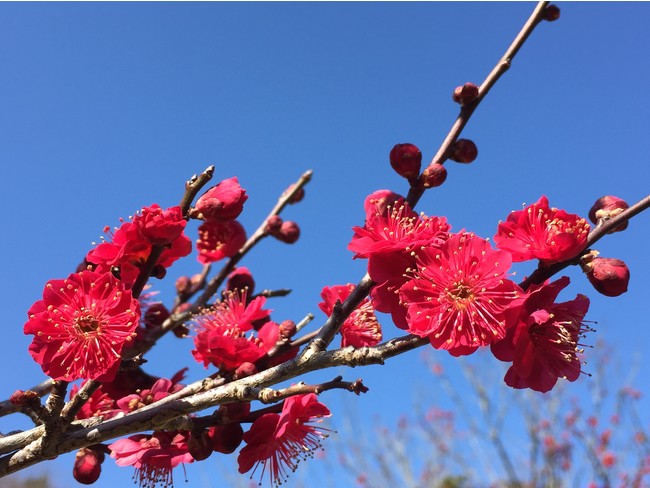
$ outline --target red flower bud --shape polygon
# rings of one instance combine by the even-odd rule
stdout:
[[[421,188],[427,189],[428,188],[437,187],[443,184],[447,177],[447,171],[443,164],[431,164],[424,170],[420,179]]]
[[[237,177],[235,177],[224,180],[215,186],[209,189],[197,200],[196,209],[199,213],[199,217],[206,221],[223,220],[233,220],[237,218],[243,210],[243,206],[248,197],[239,184]]]
[[[300,229],[297,223],[292,221],[284,221],[280,229],[274,236],[279,240],[286,243],[291,244],[295,243],[299,239],[300,233]]]
[[[170,316],[170,312],[167,309],[163,303],[158,302],[150,305],[146,310],[144,317],[144,321],[145,327],[149,329],[151,328],[160,327],[163,323]]]
[[[180,276],[175,283],[176,291],[179,296],[182,296],[191,292],[192,286],[190,278],[186,276]]]
[[[399,175],[411,181],[417,180],[421,167],[422,155],[418,147],[409,143],[405,143],[403,144],[397,144],[391,149],[389,157],[391,166]]]
[[[247,377],[257,373],[258,372],[257,368],[253,363],[247,362],[243,362],[236,370],[234,374],[234,378],[235,380]]]
[[[283,221],[281,217],[277,215],[271,215],[267,220],[265,230],[269,235],[275,235],[280,229],[282,225]]]
[[[296,325],[294,321],[290,320],[286,320],[279,324],[279,337],[282,339],[288,339],[294,336],[296,332]]]
[[[95,450],[90,448],[82,448],[77,452],[73,469],[73,476],[79,483],[86,484],[91,484],[98,480],[101,473],[101,464],[104,459],[104,453]]]
[[[186,225],[186,223],[179,206],[172,207],[166,210],[164,210],[155,203],[149,207],[143,207],[141,215],[134,218],[134,223],[137,223],[142,235],[152,244],[168,246],[181,235]]]
[[[248,291],[247,296],[250,298],[253,294],[255,286],[255,282],[248,268],[244,267],[238,267],[232,272],[228,276],[226,284],[226,292],[231,292],[235,290],[242,290],[247,289]]]
[[[466,139],[458,139],[453,145],[450,149],[449,154],[449,159],[461,163],[469,163],[473,162],[476,158],[478,154],[478,150],[474,142],[470,140]]]
[[[367,196],[364,202],[364,209],[367,217],[370,213],[374,217],[376,212],[381,215],[384,216],[388,213],[388,207],[394,207],[397,201],[405,199],[402,196],[389,190],[378,190]]]
[[[167,271],[165,267],[159,264],[158,264],[153,267],[153,268],[151,272],[151,277],[162,280],[166,275]]]
[[[456,87],[453,93],[452,97],[453,101],[462,105],[468,105],[477,99],[479,94],[479,87],[472,83],[468,82],[463,85]]]
[[[37,393],[31,390],[24,391],[22,390],[16,390],[9,398],[10,403],[15,406],[29,406],[40,400]]]
[[[560,16],[560,10],[558,6],[553,4],[547,6],[543,13],[543,19],[550,22],[557,20]]]
[[[226,454],[232,454],[239,446],[243,439],[243,430],[240,423],[233,423],[225,425],[215,426],[209,429],[212,440],[212,446],[214,451]]]
[[[201,461],[206,459],[213,453],[212,443],[212,439],[207,428],[206,430],[194,431],[191,432],[188,440],[188,450],[191,456],[197,461]]]
[[[598,199],[591,208],[589,212],[589,218],[594,224],[598,224],[602,220],[608,220],[618,215],[630,207],[624,200],[614,196],[608,195]],[[610,233],[621,231],[626,229],[629,223],[626,221],[611,231]]]
[[[172,332],[178,338],[185,338],[189,336],[189,332],[190,332],[188,327],[184,325],[180,325],[176,327],[175,327]],[[179,313],[180,311],[180,306],[179,308]]]
[[[621,260],[612,258],[595,258],[582,267],[591,283],[598,292],[606,296],[613,297],[619,296],[627,291],[630,275],[629,270],[625,263]]]

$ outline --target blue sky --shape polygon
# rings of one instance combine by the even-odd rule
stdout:
[[[27,309],[41,294],[45,281],[72,273],[105,225],[113,225],[145,204],[175,205],[181,198],[185,179],[215,163],[217,179],[237,176],[250,195],[241,222],[252,232],[271,207],[279,194],[307,168],[315,171],[304,202],[287,210],[285,217],[299,222],[304,235],[291,247],[271,240],[252,252],[247,262],[261,288],[293,288],[291,296],[271,303],[276,319],[299,319],[311,311],[322,321],[317,305],[322,286],[357,281],[366,269],[346,249],[352,226],[362,224],[364,196],[380,187],[406,193],[406,184],[388,166],[388,152],[395,143],[413,142],[431,159],[459,110],[450,98],[454,87],[467,81],[480,82],[495,64],[534,7],[529,3],[109,3],[87,4],[2,3],[0,7],[0,197],[5,212],[0,307],[5,331],[0,366],[7,373],[0,386],[1,397],[41,381],[42,373],[26,352],[30,340],[21,333]],[[479,156],[473,165],[448,164],[448,183],[424,196],[418,210],[447,217],[455,230],[466,228],[486,237],[494,234],[499,218],[546,193],[552,205],[585,215],[596,198],[609,193],[633,202],[648,194],[647,146],[650,50],[650,4],[566,3],[559,22],[542,24],[475,114],[463,135],[478,144]],[[608,237],[596,246],[604,256],[625,259],[632,272],[629,294],[611,300],[597,295],[577,269],[568,272],[573,282],[564,299],[583,293],[593,298],[589,318],[598,322],[597,335],[615,348],[625,370],[633,353],[641,354],[642,369],[648,367],[647,273],[650,259],[645,249],[650,217],[641,214],[625,232]],[[395,418],[408,407],[394,398],[412,398],[415,387],[427,381],[417,353],[384,366],[346,372],[350,380],[362,376],[372,391],[354,406],[371,417]],[[150,359],[151,372],[168,376],[190,361],[189,344],[167,337]],[[172,268],[166,281],[154,283],[162,298],[171,299],[174,278],[200,270],[192,257]],[[129,481],[131,470],[116,470],[108,460],[99,487]],[[73,459],[68,455],[46,467],[67,485]],[[351,400],[334,391],[323,398],[333,408]],[[209,486],[191,468],[189,486]],[[650,391],[650,380],[640,377],[634,384],[643,391]],[[384,318],[387,338],[399,332]],[[532,269],[522,265],[517,271],[522,277]],[[646,400],[643,413],[647,422],[650,405]],[[335,372],[313,377],[330,380]],[[3,418],[0,431],[11,429]],[[439,360],[453,364],[442,352]]]

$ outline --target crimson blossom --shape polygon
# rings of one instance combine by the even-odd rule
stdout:
[[[314,452],[321,447],[321,440],[328,436],[316,427],[312,422],[321,422],[323,417],[330,417],[330,411],[326,406],[318,401],[314,393],[292,396],[285,400],[281,413],[267,413],[256,419],[253,423],[249,431],[245,433],[243,438],[247,445],[241,449],[238,458],[239,472],[244,473],[255,467],[254,471],[262,464],[261,478],[268,471],[272,484],[277,486],[287,479],[290,471],[295,471],[298,462],[312,456]]]
[[[344,322],[340,328],[341,340],[341,347],[352,346],[356,348],[367,346],[373,346],[379,343],[382,338],[382,329],[375,315],[374,310],[370,302],[366,297],[357,307]],[[330,287],[324,287],[321,292],[321,296],[324,301],[318,304],[320,308],[326,315],[330,316],[337,301],[343,302],[356,287],[349,283],[345,285],[338,285]]]
[[[499,224],[497,234],[493,237],[497,248],[511,252],[513,262],[519,262],[534,259],[539,259],[546,264],[563,261],[573,258],[585,247],[590,229],[590,225],[585,219],[578,216],[556,208],[549,208],[547,196],[542,196],[537,202],[519,211],[512,211],[506,221]]]
[[[132,340],[140,317],[140,306],[129,290],[125,290],[123,284],[109,273],[82,271],[62,280],[52,280],[46,283],[42,299],[34,303],[28,312],[29,319],[24,326],[24,333],[35,335],[28,351],[46,374],[56,380],[73,381],[79,379],[95,379],[101,381],[111,381],[118,371],[122,350],[127,342]]]
[[[417,268],[411,271],[411,278],[399,289],[399,296],[407,310],[406,318],[408,331],[421,337],[428,337],[434,348],[447,350],[454,356],[465,355],[504,337],[508,318],[506,311],[523,292],[518,285],[506,277],[511,264],[510,253],[494,250],[488,241],[470,233],[461,232],[451,235],[447,241],[439,247],[424,247],[414,252],[416,256]]]
[[[574,300],[561,303],[555,303],[557,296],[570,282],[569,277],[563,277],[552,283],[547,282],[542,285],[532,285],[525,297],[516,319],[508,329],[504,339],[492,345],[492,352],[499,360],[513,363],[504,377],[505,383],[514,388],[530,388],[537,391],[544,392],[551,390],[560,377],[574,382],[579,376],[581,371],[581,363],[578,357],[578,342],[581,336],[590,329],[581,323],[589,307],[589,299],[583,295],[578,295]]]
[[[227,220],[225,221],[208,221],[203,223],[198,229],[199,237],[197,241],[198,261],[202,264],[206,264],[218,261],[225,258],[234,256],[237,252],[246,242],[246,233],[244,228],[237,220]]]
[[[189,434],[185,432],[176,432],[158,431],[151,435],[141,434],[118,440],[108,446],[118,466],[134,466],[136,470],[134,478],[139,484],[140,488],[153,488],[160,485],[166,488],[173,486],[173,476],[172,469],[182,463],[192,463],[194,460],[188,449],[188,440]]]
[[[381,312],[391,313],[393,321],[398,328],[406,329],[407,325],[405,319],[406,311],[399,301],[398,290],[406,280],[404,272],[416,264],[411,250],[424,246],[439,246],[448,238],[450,226],[444,217],[418,215],[402,197],[386,190],[380,190],[368,196],[364,203],[366,218],[364,227],[353,227],[354,235],[348,246],[349,250],[355,252],[354,258],[368,258],[368,273],[376,285],[371,292],[371,296],[374,308]]]
[[[131,221],[123,222],[120,227],[111,232],[109,227],[104,228],[110,241],[100,243],[97,247],[87,253],[86,260],[94,265],[94,270],[100,272],[109,272],[119,268],[119,277],[126,287],[130,288],[135,283],[141,268],[147,260],[154,244],[165,246],[156,264],[166,269],[178,259],[191,253],[192,246],[191,241],[183,232],[186,223],[178,206],[163,211],[158,205],[154,204],[149,207],[145,207]]]

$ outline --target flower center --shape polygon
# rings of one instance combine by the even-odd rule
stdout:
[[[447,294],[450,299],[455,302],[456,306],[460,308],[465,308],[468,304],[468,302],[474,301],[474,294],[471,286],[467,285],[464,281],[459,281],[452,284],[452,286],[447,289]]]
[[[81,334],[88,334],[99,331],[101,327],[100,322],[92,315],[88,314],[77,317],[74,321],[75,330]]]

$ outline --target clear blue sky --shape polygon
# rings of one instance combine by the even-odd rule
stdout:
[[[186,178],[215,163],[217,179],[237,175],[250,196],[240,221],[252,232],[274,203],[277,196],[306,169],[315,170],[305,201],[284,214],[299,223],[304,234],[295,246],[266,241],[246,262],[261,288],[293,288],[291,297],[271,302],[275,319],[299,319],[311,311],[323,320],[317,306],[322,286],[359,281],[366,262],[353,262],[346,248],[353,226],[362,224],[364,196],[381,187],[405,193],[406,185],[388,166],[388,152],[395,143],[413,142],[430,160],[456,116],[458,107],[449,100],[454,87],[467,81],[480,82],[492,68],[532,10],[532,3],[255,3],[237,4],[119,3],[84,4],[2,3],[0,7],[0,201],[4,210],[0,307],[3,311],[0,397],[43,380],[42,371],[27,355],[29,339],[21,333],[27,309],[41,294],[45,281],[70,274],[106,225],[114,225],[145,204],[177,205]],[[490,237],[507,213],[546,194],[553,205],[584,216],[596,198],[610,193],[634,202],[649,193],[647,142],[649,121],[650,4],[566,3],[560,21],[541,25],[471,120],[463,135],[477,142],[480,157],[469,167],[450,163],[448,183],[424,196],[418,210],[447,217],[455,230],[465,228]],[[598,296],[576,269],[570,272],[573,283],[564,299],[583,292],[593,299],[588,318],[598,322],[598,337],[613,345],[626,369],[633,352],[642,353],[642,369],[649,368],[647,299],[650,262],[646,249],[650,217],[642,214],[626,230],[598,244],[603,256],[625,259],[632,273],[629,293],[613,300]],[[414,387],[427,380],[417,353],[384,366],[346,372],[347,378],[363,377],[371,390],[355,407],[367,415],[393,419],[410,406],[394,398],[412,399]],[[150,355],[151,372],[168,376],[190,361],[190,344],[166,337],[159,353]],[[200,269],[192,258],[171,268],[168,279],[155,286],[169,300],[175,277]],[[114,468],[110,459],[97,486],[127,485],[132,471]],[[65,456],[47,467],[65,487],[71,481],[72,456]],[[219,486],[206,482],[209,464],[188,468],[189,486]],[[349,400],[334,391],[323,397],[335,409]],[[639,377],[635,386],[650,392],[650,379]],[[399,332],[384,318],[387,338]],[[650,403],[645,400],[643,414],[647,422]],[[314,378],[331,379],[334,371]],[[193,365],[194,378],[203,371]],[[0,430],[10,430],[4,418]],[[452,364],[441,351],[440,360]],[[521,276],[532,270],[521,266]]]

